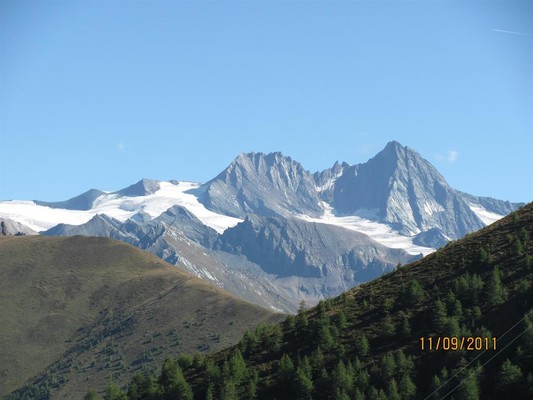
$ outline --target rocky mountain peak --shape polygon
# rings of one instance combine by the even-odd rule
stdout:
[[[115,193],[121,196],[133,197],[144,196],[155,193],[156,191],[160,189],[159,181],[151,179],[142,179],[134,184],[127,187],[116,192]]]
[[[228,215],[242,218],[251,213],[266,216],[285,215],[291,213],[304,213],[317,216],[321,214],[322,210],[318,204],[319,199],[313,176],[298,163],[280,152],[266,154],[262,153],[242,153],[223,171],[216,178],[202,186],[198,191],[199,199],[207,208]]]

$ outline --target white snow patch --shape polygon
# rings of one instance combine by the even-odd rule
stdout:
[[[82,210],[74,210],[60,209],[37,205],[32,201],[6,201],[0,202],[0,216],[8,218],[26,225],[32,229],[38,231],[46,230],[60,223],[72,225],[81,225],[88,221],[97,214],[105,214],[123,222],[138,212],[142,210],[154,218],[160,215],[172,206],[177,205],[184,207],[194,215],[203,223],[220,233],[224,232],[227,228],[235,226],[242,220],[213,212],[205,208],[193,194],[184,193],[191,189],[199,187],[201,184],[190,182],[180,182],[176,184],[169,182],[159,182],[161,188],[154,193],[146,196],[130,197],[121,197],[116,194],[105,194],[100,196],[94,201],[92,209],[86,211]]]
[[[361,216],[347,216],[339,217],[334,215],[331,206],[323,202],[324,212],[323,217],[317,218],[313,218],[308,216],[298,215],[299,218],[312,222],[328,224],[338,226],[365,234],[387,247],[392,248],[401,248],[413,255],[422,253],[424,256],[435,251],[434,248],[420,246],[413,244],[413,237],[404,236],[395,231],[388,225],[370,220]]]
[[[504,215],[502,215],[488,211],[484,207],[479,204],[469,203],[469,206],[472,211],[478,216],[485,225],[489,225],[500,219],[504,217]]]
[[[426,202],[428,201],[424,202],[423,207],[424,209],[428,215],[431,215],[437,212],[441,212],[445,211],[443,207],[439,204],[435,202]]]

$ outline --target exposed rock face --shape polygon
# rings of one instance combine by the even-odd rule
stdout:
[[[422,246],[434,248],[439,248],[445,245],[448,241],[445,235],[437,228],[433,228],[426,231],[420,233],[413,238],[413,243]]]
[[[199,196],[199,201],[213,211],[232,216],[242,218],[250,214],[265,216],[287,215],[291,213],[297,213],[318,216],[322,214],[322,209],[319,205],[320,198],[317,191],[313,176],[298,163],[280,153],[271,153],[267,155],[260,153],[240,154],[221,174],[195,191]]]
[[[142,180],[119,191],[115,192],[117,194],[121,196],[135,197],[138,196],[145,196],[156,192],[160,187],[158,180],[146,179],[142,179]]]
[[[24,224],[12,220],[7,218],[0,218],[0,236],[9,236],[14,235],[12,236],[34,235],[38,233],[33,230]]]
[[[269,218],[249,218],[235,227],[226,230],[217,243],[223,250],[244,255],[250,260],[259,265],[267,272],[280,276],[318,277],[342,280],[347,279],[355,283],[360,274],[379,276],[385,271],[392,269],[399,262],[404,263],[417,258],[400,249],[390,249],[374,241],[364,234],[331,225],[309,222],[291,218],[271,217]]]
[[[480,228],[522,205],[494,199],[474,196],[454,190],[437,170],[415,151],[391,141],[383,150],[366,163],[354,165],[336,162],[331,168],[311,174],[298,163],[280,153],[263,154],[257,153],[241,154],[219,175],[205,184],[185,192],[197,196],[176,197],[176,204],[152,219],[173,202],[171,195],[164,197],[165,207],[150,195],[168,187],[168,183],[144,179],[128,187],[98,199],[104,192],[92,190],[67,201],[55,203],[36,202],[45,206],[75,210],[109,209],[117,216],[131,204],[137,204],[128,220],[119,221],[106,215],[97,215],[84,224],[76,226],[60,224],[46,231],[44,235],[84,235],[113,237],[146,250],[173,264],[183,266],[190,272],[257,304],[285,311],[294,311],[302,299],[311,304],[322,298],[333,296],[358,284],[372,279],[393,268],[399,263],[404,264],[418,257],[404,251],[418,252],[414,245],[437,248]],[[231,216],[245,219],[243,223],[230,225],[221,235],[198,218],[206,211],[196,200],[210,210],[222,215],[210,215],[214,220]],[[380,243],[370,238],[365,232],[373,235]]]
[[[439,172],[415,151],[396,142],[390,142],[380,153],[365,163],[345,168],[343,173],[335,182],[332,188],[332,204],[336,212],[343,215],[362,213],[369,215],[373,213],[378,220],[389,224],[404,234],[415,234],[436,227],[451,238],[463,237],[466,233],[482,228],[484,224],[469,207],[460,194],[451,188]]]

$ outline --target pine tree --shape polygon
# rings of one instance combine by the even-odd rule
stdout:
[[[112,383],[107,387],[103,400],[127,400],[126,396],[116,384]]]
[[[494,306],[500,304],[504,301],[504,290],[501,279],[501,274],[499,268],[495,267],[492,273],[491,279],[488,285],[488,297],[489,305]]]
[[[235,382],[231,379],[227,379],[222,389],[221,393],[220,400],[238,400],[237,390],[236,387]]]
[[[213,383],[209,383],[206,393],[205,400],[214,400],[215,398],[215,386]]]
[[[340,392],[343,391],[348,393],[351,392],[354,381],[353,370],[354,369],[348,370],[342,360],[340,360],[335,368],[332,376],[333,380],[333,389]]]
[[[394,335],[395,333],[395,326],[390,315],[387,314],[383,320],[382,326],[382,330],[385,335],[390,336]]]
[[[411,333],[411,326],[409,320],[409,318],[407,314],[403,314],[400,321],[400,325],[399,330],[401,334],[405,336],[409,336]]]
[[[293,379],[294,369],[294,365],[292,361],[288,355],[284,353],[280,360],[278,372],[278,376],[280,381],[284,383],[289,383]]]
[[[430,389],[433,394],[432,397],[434,399],[439,399],[441,398],[440,389],[442,383],[439,377],[440,376],[434,375],[432,379]]]
[[[511,394],[516,391],[516,386],[520,384],[523,376],[521,369],[517,366],[512,363],[508,358],[503,363],[500,369],[498,386],[502,394],[503,393],[507,393]]]
[[[388,352],[382,356],[380,364],[380,368],[382,377],[383,380],[388,381],[394,374],[396,370],[396,365],[393,354],[390,352]]]
[[[247,387],[246,388],[246,399],[249,400],[255,400],[257,397],[257,384],[259,380],[259,376],[257,371],[253,370],[250,374]]]
[[[389,381],[387,385],[386,392],[386,393],[388,400],[402,400],[396,380],[394,378],[390,380]]]
[[[462,383],[457,389],[456,395],[458,400],[479,400],[480,391],[479,386],[477,373],[471,369],[466,369],[463,374]]]
[[[238,348],[232,357],[229,362],[231,374],[234,380],[237,387],[244,377],[247,371],[247,367],[241,352]]]
[[[355,345],[356,351],[358,356],[364,356],[368,355],[370,348],[368,340],[364,334],[364,333],[357,335],[355,339]]]
[[[306,356],[298,367],[296,373],[295,386],[296,384],[296,391],[298,398],[303,399],[310,399],[312,393],[314,389],[314,385],[312,377],[310,363]]]
[[[413,399],[416,393],[416,387],[415,385],[409,376],[410,375],[404,374],[401,378],[399,385],[399,388],[402,399]]]
[[[441,332],[444,327],[446,323],[447,318],[447,314],[446,305],[441,300],[437,300],[435,303],[434,307],[433,316],[433,327],[436,333],[437,332]]]

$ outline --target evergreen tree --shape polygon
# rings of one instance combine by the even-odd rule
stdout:
[[[392,352],[386,352],[382,357],[380,363],[380,369],[382,378],[384,381],[388,381],[395,374],[396,368],[396,364]]]
[[[225,382],[221,392],[220,400],[238,400],[237,390],[236,387],[235,382],[231,379],[227,379]]]
[[[362,357],[368,355],[370,348],[368,340],[363,332],[355,337],[355,346],[357,354],[357,355]]]
[[[280,360],[279,364],[278,375],[280,381],[284,383],[289,383],[293,379],[294,369],[294,365],[292,361],[288,355],[284,353]]]
[[[387,314],[383,320],[382,326],[382,330],[385,335],[390,336],[394,335],[395,333],[395,326],[390,315]]]
[[[390,380],[389,381],[387,385],[386,392],[386,393],[388,400],[402,400],[396,380],[394,378]]]
[[[318,336],[319,346],[323,348],[324,350],[329,351],[333,348],[335,343],[332,335],[330,329],[329,325],[324,324],[320,324],[318,328]]]
[[[501,279],[501,274],[499,268],[496,266],[492,272],[491,279],[488,285],[488,297],[489,305],[494,306],[500,304],[504,301],[504,290],[503,285]]]
[[[435,331],[438,332],[442,332],[443,329],[446,323],[447,317],[447,312],[445,303],[438,299],[435,303],[434,307],[433,316],[433,326]]]
[[[414,397],[416,393],[416,387],[415,385],[411,379],[408,374],[405,374],[401,377],[399,385],[399,389],[402,399],[408,400],[414,398]]]
[[[441,397],[440,388],[442,384],[442,383],[438,375],[434,375],[432,379],[430,389],[433,394],[431,399],[440,399]]]
[[[314,385],[311,372],[311,368],[307,357],[305,357],[302,363],[298,367],[296,372],[295,385],[296,392],[299,399],[311,399],[311,395],[314,389]]]
[[[116,384],[112,383],[107,387],[103,400],[127,400],[126,396]]]
[[[211,383],[216,384],[220,378],[221,374],[220,370],[216,364],[210,359],[205,363],[205,372],[206,380],[208,384]]]
[[[206,393],[205,400],[215,400],[215,386],[213,383],[209,383]]]
[[[404,313],[403,312],[400,321],[400,325],[399,329],[400,333],[404,336],[409,336],[411,333],[411,326],[410,324],[408,315]]]
[[[501,393],[503,393],[511,395],[517,391],[517,387],[520,385],[523,375],[521,369],[517,366],[512,363],[508,358],[503,363],[500,369],[498,384],[498,387]]]
[[[308,319],[306,309],[306,305],[304,301],[302,301],[299,308],[297,318],[296,325],[299,332],[302,332],[306,330],[308,326]]]
[[[347,324],[347,319],[345,314],[341,309],[338,314],[338,329],[342,331],[343,330],[346,328]]]
[[[529,348],[533,348],[533,310],[528,311],[524,316],[524,322],[523,320],[522,326],[524,330],[524,334],[522,336],[521,341],[524,347]]]
[[[479,389],[478,377],[476,372],[471,370],[472,369],[468,369],[464,372],[461,385],[457,389],[456,394],[457,400],[479,400],[480,396]]]
[[[334,391],[342,392],[343,391],[347,393],[351,392],[354,381],[353,370],[348,370],[342,360],[340,360],[337,365],[333,372],[332,376],[333,380],[333,387]]]
[[[248,384],[246,388],[246,399],[249,400],[255,400],[257,397],[257,384],[259,380],[259,376],[257,371],[253,370],[250,375],[249,377]]]
[[[237,387],[241,381],[244,377],[247,371],[247,367],[241,352],[238,348],[233,355],[229,362],[231,374],[234,380]]]

